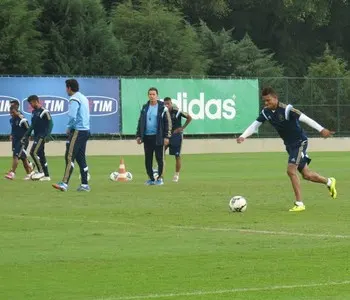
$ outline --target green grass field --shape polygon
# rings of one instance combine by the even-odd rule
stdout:
[[[65,299],[83,300],[180,299],[200,300],[225,299],[278,299],[289,300],[350,299],[350,201],[350,154],[345,153],[313,153],[311,167],[322,174],[337,177],[338,199],[332,200],[324,186],[306,182],[302,183],[307,211],[299,213],[287,212],[293,203],[293,193],[285,171],[287,155],[283,153],[210,155],[187,155],[183,157],[184,167],[178,184],[171,182],[174,166],[173,157],[167,157],[166,185],[162,186],[145,186],[143,157],[125,157],[127,169],[133,173],[134,181],[126,183],[109,182],[109,173],[118,168],[119,157],[89,157],[89,165],[92,177],[90,193],[77,193],[78,172],[74,172],[69,192],[64,193],[51,189],[51,182],[26,182],[21,180],[23,172],[20,166],[17,181],[0,180],[0,230],[1,234],[0,255],[0,300],[36,299],[34,300]],[[241,194],[249,201],[246,213],[230,213],[227,206],[231,196]],[[63,157],[50,157],[49,162],[53,181],[59,181],[63,172]],[[9,169],[10,159],[0,158],[0,166],[4,172]]]

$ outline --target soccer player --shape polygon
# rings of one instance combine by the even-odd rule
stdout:
[[[37,172],[31,176],[31,180],[50,181],[51,179],[49,173],[48,166],[45,154],[45,143],[46,143],[52,140],[51,133],[53,127],[53,123],[51,115],[49,111],[43,107],[37,95],[30,95],[27,100],[33,109],[32,114],[31,126],[29,128],[22,139],[22,145],[28,143],[29,136],[31,135],[32,131],[34,131],[34,141],[30,151],[30,154],[37,168]]]
[[[309,181],[323,184],[328,187],[331,197],[335,199],[337,195],[335,178],[326,178],[309,169],[308,165],[311,161],[306,152],[308,144],[308,139],[304,131],[300,126],[300,121],[320,132],[321,136],[325,138],[332,136],[334,132],[328,130],[289,104],[287,105],[279,102],[276,92],[271,87],[267,87],[262,90],[262,96],[265,103],[265,107],[261,112],[257,119],[249,126],[237,140],[238,143],[241,143],[258,129],[261,124],[268,120],[283,140],[289,155],[287,173],[291,181],[295,196],[295,205],[288,211],[295,212],[304,211],[306,208],[302,199],[300,181],[296,171],[298,170],[304,179]]]
[[[155,87],[151,87],[148,92],[149,101],[143,106],[141,110],[137,128],[136,139],[138,144],[144,143],[145,163],[146,170],[150,180],[146,180],[146,185],[163,185],[164,183],[162,175],[164,170],[164,146],[168,146],[171,133],[171,121],[169,112],[164,103],[158,100],[158,91]],[[153,154],[155,154],[158,165],[158,177],[156,181],[153,172]]]
[[[175,156],[176,163],[175,170],[175,174],[173,178],[173,182],[179,182],[179,176],[181,168],[181,150],[183,138],[183,131],[189,124],[192,121],[192,117],[188,114],[179,110],[176,106],[174,106],[170,97],[164,97],[164,105],[168,108],[170,115],[172,123],[172,134],[169,141],[169,145],[166,146],[166,150],[169,146],[169,154]],[[182,127],[182,118],[186,119],[185,123]]]
[[[19,159],[21,159],[25,170],[27,174],[23,180],[29,180],[32,173],[32,168],[27,158],[26,150],[28,146],[28,142],[22,145],[21,140],[28,129],[29,125],[28,121],[24,117],[18,110],[18,109],[11,105],[10,111],[11,119],[10,118],[11,128],[11,137],[13,154],[12,167],[10,171],[6,174],[5,178],[11,180],[15,179],[15,175],[18,165]]]
[[[24,115],[23,114],[20,110],[20,104],[19,100],[15,99],[11,99],[13,100],[10,100],[10,109],[13,108],[14,108],[18,111],[20,115]],[[27,156],[27,160],[32,171],[31,173],[33,173],[34,165],[30,161],[28,157]],[[28,142],[24,149],[26,151],[29,144]],[[25,180],[29,180],[30,178],[30,176],[26,176],[25,179]],[[12,141],[12,135],[10,135],[10,141]],[[11,122],[11,118],[10,121],[11,125],[12,124]],[[20,140],[19,141],[20,143]]]
[[[81,184],[76,191],[83,192],[90,192],[90,187],[88,183],[88,168],[86,160],[86,148],[90,133],[90,122],[89,101],[79,90],[79,84],[77,80],[73,79],[69,79],[65,81],[67,94],[70,95],[68,115],[69,119],[67,127],[67,132],[68,139],[66,145],[65,159],[66,165],[62,181],[53,185],[54,188],[63,191],[67,191],[70,178],[74,168],[74,161],[76,160],[80,168],[81,180]]]

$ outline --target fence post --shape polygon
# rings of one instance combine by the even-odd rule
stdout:
[[[312,78],[308,78],[306,79],[310,81],[310,94],[311,110],[311,114],[312,118],[315,118],[314,114],[314,110],[313,95],[313,82]]]
[[[338,78],[337,81],[337,94],[336,98],[337,108],[337,133],[340,133],[340,80],[342,79]]]

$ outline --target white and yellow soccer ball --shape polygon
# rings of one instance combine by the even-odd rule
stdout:
[[[110,180],[115,181],[117,181],[119,174],[119,173],[115,171],[116,172],[112,172],[110,175]],[[128,171],[127,173],[126,171],[126,177],[128,181],[130,181],[134,178],[133,177],[132,173]]]
[[[242,212],[246,211],[247,207],[247,203],[246,199],[242,196],[235,196],[231,198],[229,202],[229,207],[232,212]]]
[[[90,173],[88,173],[87,176],[87,180],[90,181],[91,177]],[[79,180],[81,180],[81,175],[79,172]]]

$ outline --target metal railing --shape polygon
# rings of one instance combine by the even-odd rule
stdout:
[[[259,78],[259,82],[260,88],[267,86],[271,86],[277,91],[280,102],[289,103],[322,125],[330,129],[335,130],[337,136],[350,136],[350,78],[292,78],[284,77],[282,78]],[[269,137],[276,136],[274,129],[270,126],[262,126],[259,135],[261,137]],[[319,134],[312,129],[303,126],[309,136],[316,136]]]

